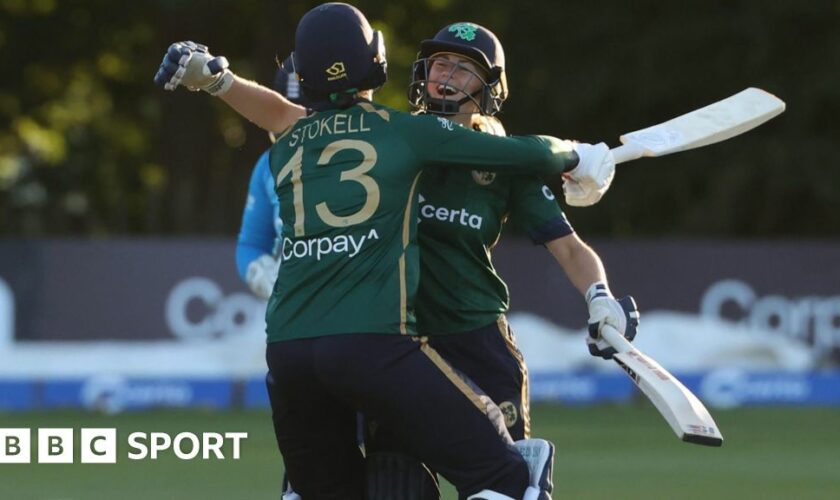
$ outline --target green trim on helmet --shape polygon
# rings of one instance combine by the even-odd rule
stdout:
[[[338,92],[334,92],[329,94],[329,98],[331,102],[335,102],[339,100],[340,97],[344,94],[348,94],[352,95],[361,91],[357,88],[351,88]]]

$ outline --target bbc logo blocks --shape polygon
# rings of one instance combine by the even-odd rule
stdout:
[[[37,431],[38,453],[38,463],[73,463],[74,456],[73,451],[73,429],[67,428],[42,428]]]
[[[30,444],[30,430],[27,428],[6,428],[0,430],[0,463],[29,463],[31,454]]]
[[[75,430],[71,428],[0,428],[0,464],[26,463],[53,464],[72,464],[76,458],[81,464],[116,464],[118,451],[117,432],[116,428],[83,428],[79,430],[77,439]],[[173,436],[165,432],[138,432],[129,433],[124,444],[129,450],[124,456],[127,460],[157,460],[162,453],[171,453],[178,460],[239,460],[243,443],[248,437],[248,432],[204,432],[200,433],[180,432]],[[37,447],[37,462],[34,458],[33,447]],[[33,434],[37,440],[32,440]]]
[[[48,464],[65,464],[74,463],[74,428],[41,428],[34,431],[37,438],[37,463]],[[80,433],[79,446],[79,458],[81,463],[102,464],[112,464],[117,462],[117,436],[116,429],[110,428],[83,428]],[[0,463],[33,463],[31,432],[29,428],[6,428],[0,430]]]
[[[81,431],[80,449],[81,453],[81,463],[114,464],[117,460],[117,442],[116,429],[112,428],[93,429],[84,427]]]

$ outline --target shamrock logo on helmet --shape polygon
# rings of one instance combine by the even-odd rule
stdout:
[[[460,38],[466,41],[471,41],[475,39],[476,33],[477,25],[469,23],[457,23],[450,26],[448,30],[450,32],[455,32],[456,38]]]

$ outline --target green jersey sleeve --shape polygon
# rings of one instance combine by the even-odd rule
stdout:
[[[428,115],[403,115],[404,125],[401,129],[407,134],[404,138],[423,165],[429,167],[451,167],[470,170],[474,169],[509,174],[553,175],[561,173],[576,166],[579,158],[572,148],[572,143],[549,136],[497,136],[468,129],[444,118]]]
[[[555,239],[566,236],[574,232],[564,213],[558,204],[554,193],[538,178],[531,176],[527,177],[511,177],[511,220],[518,226],[524,229],[535,244],[544,244]]]

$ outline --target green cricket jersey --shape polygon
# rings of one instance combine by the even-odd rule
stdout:
[[[299,120],[276,141],[269,157],[284,220],[282,254],[283,263],[267,310],[268,342],[347,333],[415,334],[414,304],[419,268],[416,234],[418,207],[416,188],[422,170],[461,168],[536,175],[558,173],[575,164],[577,157],[566,142],[543,136],[497,137],[463,128],[435,116],[414,116],[365,101],[349,108],[316,113]]]
[[[417,329],[424,335],[445,334],[470,331],[492,323],[509,308],[509,293],[506,285],[494,268],[491,257],[491,250],[498,240],[505,222],[510,218],[527,231],[534,243],[542,244],[573,232],[550,189],[539,178],[496,174],[458,169],[440,169],[424,173],[418,188],[420,221],[418,231],[421,276],[416,302]]]

